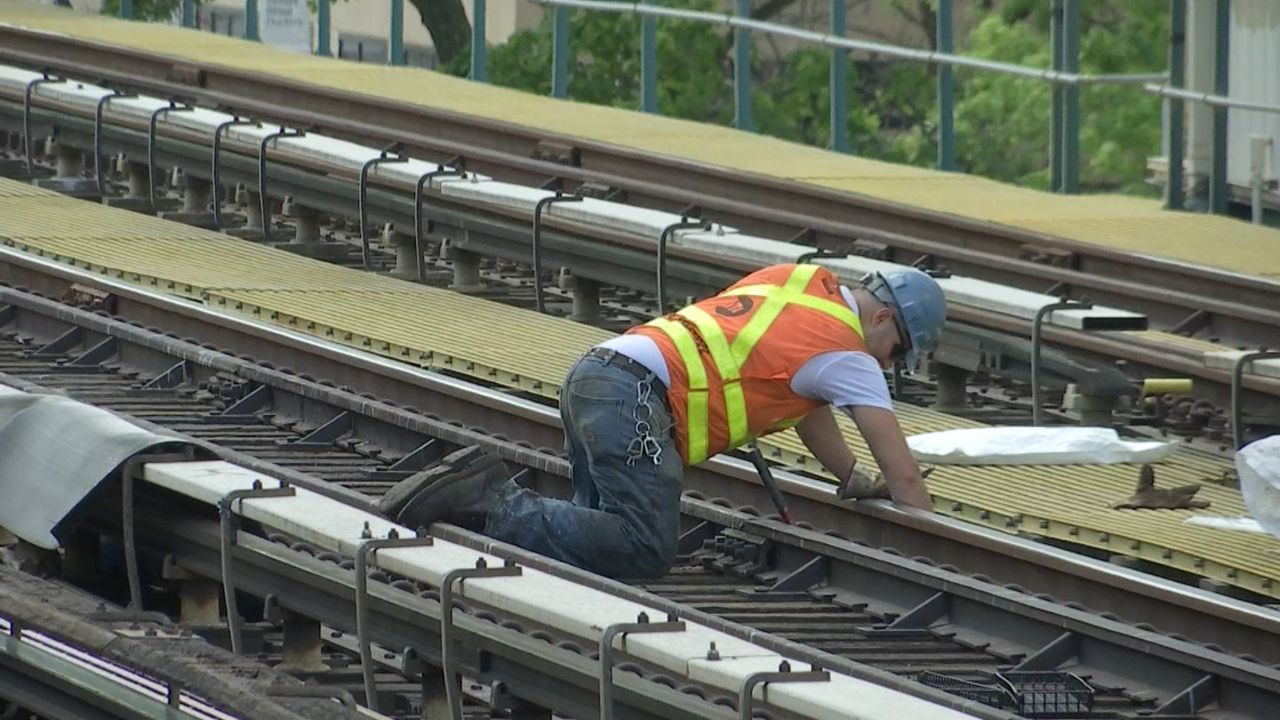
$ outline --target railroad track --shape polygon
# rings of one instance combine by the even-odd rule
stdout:
[[[124,152],[131,158],[147,157],[153,145],[157,167],[182,168],[188,178],[209,178],[210,137],[160,121],[153,144],[143,122],[106,122],[99,133],[85,109],[40,99],[38,92],[30,107],[31,124],[41,132],[55,128],[62,145],[88,151],[99,138],[104,153]],[[1200,356],[1205,350],[1163,344],[1152,336],[1082,332],[1050,325],[1044,330],[1044,340],[1073,350],[1101,373],[1116,372],[1112,364],[1122,359],[1129,377],[1180,376],[1196,378],[1196,395],[1225,409],[1231,405],[1230,370],[1207,365]],[[577,276],[599,279],[603,286],[650,294],[655,287],[652,244],[615,230],[590,226],[549,215],[545,218],[544,262],[569,269]],[[450,251],[495,258],[504,262],[529,262],[529,218],[508,209],[443,195],[427,187],[423,212],[434,230],[427,238],[447,238]],[[287,148],[276,151],[266,171],[270,196],[291,196],[294,205],[325,209],[326,214],[344,217],[346,235],[359,228],[350,221],[361,214],[351,171],[295,156]],[[684,249],[674,244],[668,251],[668,296],[700,296],[724,286],[755,267],[753,260]],[[1255,408],[1248,417],[1260,430],[1280,423],[1280,379],[1260,374],[1244,373],[1242,402]],[[414,228],[413,196],[371,181],[364,206],[369,220],[394,223],[397,228]],[[226,136],[221,155],[222,181],[257,188],[262,181],[256,143],[245,144]],[[959,304],[951,309],[956,333],[973,326],[1016,336],[1028,332],[1026,320]],[[412,274],[413,260],[404,256],[403,229],[399,240],[380,251],[375,242],[370,266],[389,270],[398,275]],[[323,246],[281,243],[289,249],[348,264],[353,260],[349,242],[334,241],[332,231]],[[24,103],[10,92],[8,99],[0,99],[0,122],[13,131],[21,130]],[[281,240],[292,237],[297,220],[282,225],[276,216],[272,232]],[[467,155],[442,156],[425,153],[420,158],[440,158],[464,165]],[[1010,354],[1010,368],[1024,368],[1028,359]],[[1076,379],[1048,373],[1058,388]],[[575,318],[591,323],[597,316],[570,311]],[[812,241],[818,245],[860,251],[858,247]],[[1264,339],[1280,328],[1280,322],[1254,337]],[[552,182],[573,190],[573,182],[559,177]],[[1260,307],[1280,318],[1268,301],[1259,300]],[[919,259],[911,255],[893,258],[905,262]],[[1233,297],[1242,302],[1248,297],[1233,290]],[[1151,312],[1144,304],[1124,306]],[[1220,424],[1206,429],[1221,432]],[[753,226],[739,223],[745,232]],[[591,184],[577,188],[592,191]]]
[[[148,292],[13,251],[3,251],[5,278],[59,297],[78,286],[96,287],[108,297],[100,302],[133,321],[140,321],[182,336],[211,337],[230,350],[318,377],[340,377],[359,389],[489,428],[493,432],[543,447],[559,447],[561,441],[557,413],[536,396],[514,405],[509,389],[477,393],[474,383],[460,383],[357,352],[345,351],[292,334],[282,335],[255,325],[201,312],[186,303],[161,299]],[[1070,554],[1046,553],[1043,547],[933,518],[927,521],[909,519],[889,508],[863,502],[852,508],[833,504],[829,486],[786,474],[795,513],[850,536],[865,537],[913,556],[919,555],[963,567],[982,567],[995,578],[1093,608],[1122,610],[1125,618],[1163,628],[1200,627],[1196,608],[1205,599],[1153,578],[1136,582],[1134,576],[1118,575],[1110,564],[1084,561]],[[688,487],[709,497],[726,497],[741,505],[768,506],[749,464],[721,458],[688,473]],[[1238,621],[1214,628],[1223,634],[1198,638],[1266,656],[1267,651],[1255,629],[1273,621],[1243,609]],[[1100,597],[1096,585],[1108,588]]]
[[[969,221],[849,194],[636,151],[416,105],[296,83],[267,74],[204,63],[71,37],[32,32],[11,25],[0,29],[0,60],[86,79],[102,78],[118,86],[156,95],[192,99],[207,107],[226,107],[242,115],[304,127],[377,147],[396,142],[413,156],[440,162],[464,160],[469,169],[506,180],[536,186],[559,179],[571,190],[585,184],[624,196],[630,204],[676,212],[696,206],[704,218],[770,237],[795,237],[820,247],[874,248],[875,252],[902,263],[926,257],[956,272],[1041,292],[1049,288],[1146,313],[1162,327],[1183,327],[1251,346],[1267,342],[1280,326],[1280,312],[1274,308],[1275,282],[1058,239],[1005,226]]]
[[[1265,717],[1280,688],[1280,672],[1261,663],[1182,641],[963,574],[932,561],[907,560],[895,551],[869,547],[820,532],[758,521],[758,511],[726,500],[704,501],[695,492],[683,500],[682,564],[667,578],[623,588],[573,571],[563,571],[582,582],[647,599],[682,617],[706,618],[725,627],[747,626],[769,634],[769,642],[828,668],[853,671],[934,698],[936,694],[892,675],[912,677],[929,670],[954,681],[981,680],[995,670],[1067,667],[1091,682],[1099,717],[1137,718],[1162,707],[1171,713],[1187,679],[1218,683],[1218,705],[1189,706],[1183,717]],[[567,466],[556,453],[510,442],[448,414],[432,417],[219,352],[21,292],[0,289],[4,322],[0,345],[0,382],[21,387],[42,386],[215,445],[222,456],[365,509],[390,485],[460,446],[479,443],[499,452],[544,489],[563,489]],[[1200,632],[1220,633],[1241,608],[1224,599],[1199,609]],[[148,517],[146,526],[197,538],[199,518]],[[488,548],[490,540],[442,527],[440,536]],[[513,548],[499,548],[522,565],[541,568],[548,564]],[[1256,648],[1274,650],[1274,643],[1255,628]],[[226,326],[216,322],[203,330],[226,337]],[[197,566],[203,555],[188,547]]]

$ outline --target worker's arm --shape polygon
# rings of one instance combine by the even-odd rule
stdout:
[[[868,444],[895,503],[931,511],[932,503],[924,483],[919,467],[911,453],[894,413],[882,408],[867,406],[855,406],[852,410],[853,418],[860,432]]]
[[[846,445],[836,423],[830,406],[826,405],[810,412],[795,428],[798,435],[817,460],[831,473],[841,479],[847,478],[856,462],[856,458]]]

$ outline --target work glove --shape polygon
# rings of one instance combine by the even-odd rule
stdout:
[[[1196,483],[1168,489],[1158,489],[1154,487],[1155,477],[1154,467],[1145,463],[1140,470],[1138,482],[1134,494],[1125,500],[1112,505],[1112,509],[1197,509],[1209,507],[1210,501],[1193,498],[1201,486]]]
[[[850,473],[840,484],[838,490],[838,497],[842,500],[856,500],[878,498],[883,498],[887,499],[891,497],[887,484],[879,474],[872,476],[861,471],[856,466],[851,469]]]

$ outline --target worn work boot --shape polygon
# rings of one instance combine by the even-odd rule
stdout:
[[[474,529],[482,529],[488,512],[501,493],[501,489],[510,479],[511,475],[500,457],[474,446],[449,454],[439,464],[400,483],[393,491],[412,482],[411,490],[416,490],[406,501],[402,498],[407,492],[395,493],[399,507],[388,513],[397,523],[413,528],[430,526],[434,522],[444,521]]]
[[[416,472],[400,481],[389,490],[378,502],[378,512],[388,518],[395,518],[406,504],[425,488],[440,478],[439,465]]]

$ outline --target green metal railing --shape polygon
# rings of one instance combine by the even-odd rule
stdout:
[[[572,56],[569,15],[570,9],[640,16],[640,111],[659,114],[657,91],[657,23],[659,19],[694,21],[725,27],[733,33],[734,127],[752,131],[750,52],[753,32],[787,37],[831,49],[829,147],[837,152],[852,152],[847,133],[848,100],[846,82],[849,51],[858,51],[936,66],[937,126],[937,168],[949,171],[956,169],[954,68],[959,67],[1023,77],[1052,84],[1050,122],[1050,189],[1068,194],[1079,191],[1080,86],[1100,84],[1133,84],[1164,98],[1167,125],[1165,154],[1168,160],[1165,206],[1171,209],[1184,208],[1185,101],[1207,104],[1213,112],[1209,201],[1212,212],[1226,212],[1228,202],[1226,169],[1227,113],[1228,107],[1280,113],[1280,107],[1229,98],[1228,45],[1231,0],[1202,0],[1214,3],[1214,94],[1185,91],[1187,0],[1170,0],[1170,43],[1168,73],[1142,74],[1085,74],[1080,72],[1080,0],[1046,0],[1050,6],[1051,60],[1047,69],[981,59],[954,53],[953,0],[937,0],[936,51],[846,38],[845,0],[831,0],[830,32],[824,33],[751,19],[752,0],[733,0],[733,13],[690,10],[661,6],[658,0],[532,0],[551,9],[553,43],[551,96],[568,98]],[[487,0],[473,0],[470,79],[487,83]],[[387,64],[405,65],[404,0],[392,0]],[[331,56],[331,0],[317,0],[318,41],[316,55]],[[258,1],[245,0],[246,38],[258,40]],[[195,0],[181,0],[181,24],[196,26]],[[134,0],[120,0],[120,16],[129,19],[134,14]]]
[[[954,54],[953,0],[939,0],[937,16],[938,50],[926,50],[846,38],[845,0],[831,0],[831,28],[827,34],[751,19],[751,0],[734,0],[733,14],[662,7],[651,0],[533,0],[550,8],[553,14],[553,40],[552,95],[567,97],[570,45],[567,11],[571,9],[641,15],[642,21],[641,51],[642,55],[641,110],[658,112],[651,99],[656,95],[656,71],[644,60],[654,55],[653,23],[660,17],[726,26],[734,35],[734,127],[754,130],[750,104],[751,88],[750,55],[752,33],[777,35],[831,48],[829,147],[839,152],[852,152],[847,135],[847,101],[846,74],[849,50],[867,51],[892,58],[937,65],[938,115],[937,168],[954,171],[956,164],[954,121],[954,66],[1014,75],[1052,83],[1050,165],[1051,189],[1061,192],[1077,192],[1079,171],[1080,85],[1093,84],[1142,84],[1168,80],[1165,74],[1092,75],[1079,73],[1080,0],[1051,0],[1052,65],[1048,70]],[[479,77],[480,70],[473,64],[472,77]]]

